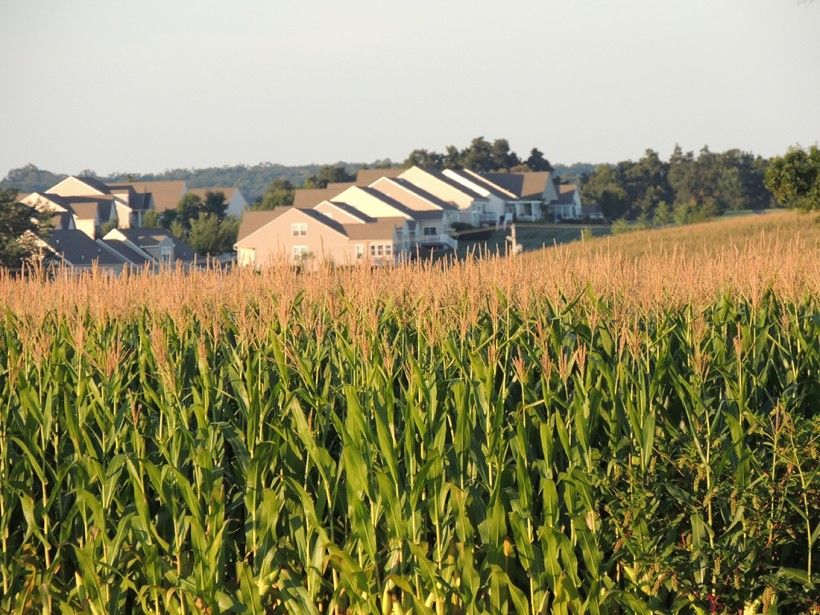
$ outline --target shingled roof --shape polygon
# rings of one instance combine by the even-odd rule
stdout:
[[[102,266],[121,265],[125,263],[125,259],[100,245],[83,232],[75,229],[55,230],[44,240],[49,249],[61,258],[63,262],[73,266],[90,266],[95,263]]]

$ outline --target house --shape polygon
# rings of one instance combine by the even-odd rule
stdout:
[[[410,183],[444,201],[454,206],[458,212],[458,221],[468,223],[477,226],[481,224],[497,224],[498,216],[495,212],[487,211],[489,203],[487,198],[463,184],[456,181],[439,171],[430,169],[424,169],[414,166],[402,172],[398,177]]]
[[[414,213],[414,220],[422,220],[421,231],[413,243],[423,246],[443,244],[457,249],[457,241],[450,236],[452,224],[460,219],[460,212],[456,206],[441,199],[406,180],[399,178],[382,177],[374,181],[369,187],[398,202]]]
[[[95,267],[118,274],[126,267],[127,261],[120,255],[99,242],[92,239],[83,231],[74,229],[67,230],[55,230],[50,235],[39,242],[42,250],[43,264],[47,265],[57,265],[81,271]]]
[[[240,227],[239,238],[235,245],[239,265],[259,269],[278,264],[299,265],[309,270],[316,269],[321,263],[348,266],[363,261],[384,264],[395,261],[400,251],[400,230],[407,225],[404,217],[380,218],[365,222],[341,223],[316,210],[291,207],[263,212],[246,212]]]
[[[41,211],[51,212],[56,216],[60,216],[59,220],[54,219],[60,229],[77,229],[87,234],[92,240],[96,238],[104,225],[116,224],[117,218],[114,199],[111,194],[98,194],[87,196],[62,196],[56,193],[48,192],[43,193],[35,192],[27,195],[20,201]],[[66,219],[70,216],[72,220],[69,224]]]
[[[148,254],[153,260],[154,264],[161,265],[170,265],[178,263],[188,266],[195,264],[196,256],[192,249],[164,228],[137,228],[135,229],[112,229],[102,239],[107,242],[111,240],[124,242],[125,245],[140,254]]]
[[[76,228],[84,231],[94,240],[105,225],[115,225],[121,228],[128,228],[141,225],[144,213],[153,206],[150,196],[137,194],[131,187],[120,185],[108,185],[94,178],[69,176],[50,188],[45,192],[35,192],[24,197],[21,201],[38,208],[61,213],[69,212],[74,216]]]
[[[505,200],[507,213],[513,216],[515,220],[530,221],[537,221],[543,219],[546,214],[546,205],[558,197],[553,182],[553,178],[551,172],[491,172],[479,173],[465,169],[465,173],[474,177],[482,183],[506,194]]]
[[[580,219],[582,216],[582,205],[580,196],[580,192],[575,184],[563,184],[558,186],[558,197],[549,204],[550,213],[555,220],[566,219]]]
[[[209,188],[191,188],[187,192],[197,195],[204,201],[208,192],[217,193],[222,193],[225,201],[227,204],[226,215],[237,217],[241,216],[248,206],[248,202],[237,187],[211,187]]]
[[[514,194],[487,181],[477,173],[467,170],[445,169],[442,173],[447,177],[477,193],[486,199],[486,204],[482,213],[491,214],[495,217],[495,224],[504,224],[512,220],[516,210],[512,204],[515,198]]]

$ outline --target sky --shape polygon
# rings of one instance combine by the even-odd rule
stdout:
[[[466,146],[473,137],[507,138],[513,150],[525,156],[536,146],[554,163],[607,162],[639,158],[648,147],[667,158],[677,142],[686,150],[738,148],[766,156],[781,154],[791,145],[812,145],[820,141],[820,1],[800,0],[400,0],[105,0],[0,0],[0,176],[29,162],[56,172],[157,172],[167,169],[267,162],[289,164],[403,160],[415,147],[442,151],[446,145]]]

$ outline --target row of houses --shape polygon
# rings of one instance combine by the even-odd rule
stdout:
[[[260,268],[284,262],[315,266],[322,261],[346,266],[364,260],[377,264],[392,262],[419,252],[436,249],[455,249],[458,241],[450,235],[454,226],[460,224],[474,227],[506,225],[514,221],[537,222],[548,218],[554,220],[600,216],[598,209],[583,207],[575,185],[557,185],[550,172],[500,173],[480,173],[469,170],[432,170],[413,166],[407,169],[364,169],[359,171],[355,182],[329,184],[326,188],[296,190],[292,207],[267,211],[245,212],[235,246],[239,265]]]
[[[48,237],[39,242],[42,260],[47,264],[58,264],[78,269],[89,269],[93,264],[118,273],[122,270],[180,263],[189,266],[195,262],[195,254],[189,247],[164,228],[143,228],[146,212],[153,211],[160,213],[174,209],[188,192],[205,198],[207,192],[221,192],[225,198],[227,215],[241,216],[249,204],[237,188],[211,188],[189,189],[184,181],[169,181],[106,183],[92,177],[70,176],[44,191],[20,195],[18,200],[41,211],[52,213],[51,221],[53,230]]]

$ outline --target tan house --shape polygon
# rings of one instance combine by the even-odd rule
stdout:
[[[238,265],[259,269],[275,265],[298,265],[311,270],[323,264],[347,266],[362,262],[386,263],[393,262],[397,257],[400,230],[405,224],[405,218],[379,219],[372,222],[341,223],[326,216],[315,209],[304,209],[291,207],[265,212],[247,212],[240,228],[239,238],[236,245]]]

